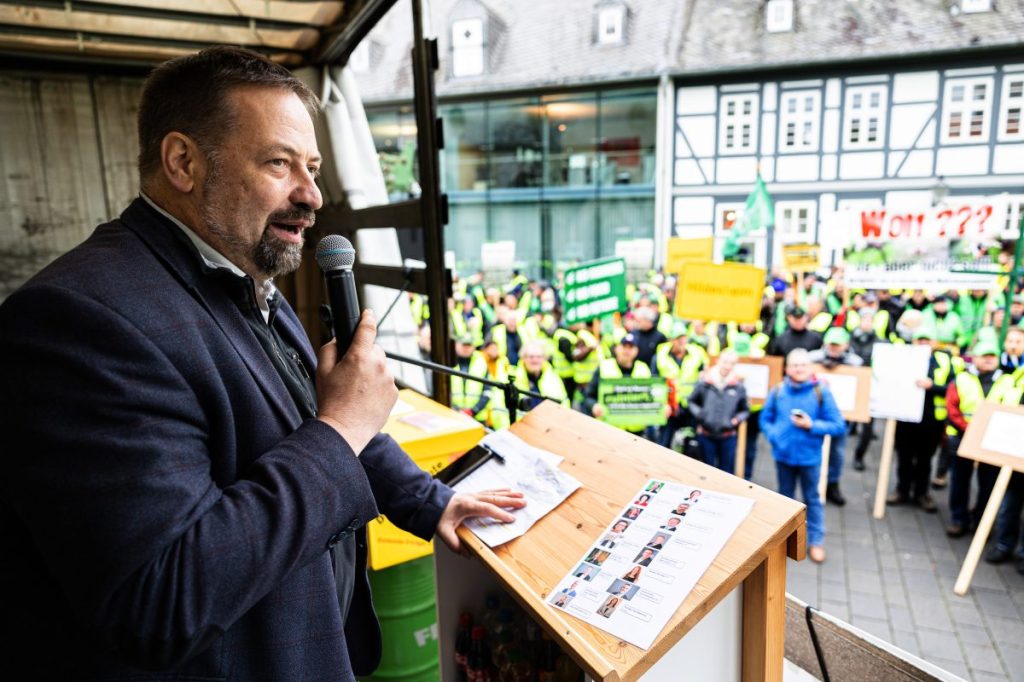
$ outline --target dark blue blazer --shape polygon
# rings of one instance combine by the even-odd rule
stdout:
[[[373,670],[380,657],[380,635],[365,575],[365,524],[381,513],[419,537],[430,538],[452,493],[420,470],[390,437],[379,434],[358,458],[334,430],[315,419],[302,420],[282,380],[222,284],[210,276],[180,230],[139,199],[118,220],[100,226],[88,240],[50,265],[0,306],[0,422],[4,439],[0,482],[0,606],[5,631],[0,639],[0,665],[29,679],[346,680]],[[331,548],[349,533],[357,536],[357,565],[336,567],[355,574],[355,593],[346,623],[339,607]],[[314,368],[315,355],[292,309],[283,303],[274,322],[284,339]]]

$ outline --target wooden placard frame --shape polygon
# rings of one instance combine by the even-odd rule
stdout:
[[[751,364],[765,366],[769,367],[769,391],[783,381],[783,369],[784,359],[779,356],[769,356],[771,355],[757,358],[751,357],[740,357],[736,365]],[[748,404],[752,406],[759,406],[764,404],[767,398],[752,398],[748,393]],[[709,367],[713,367],[717,364],[718,356],[712,356],[710,359]]]
[[[839,365],[831,369],[819,364],[815,364],[812,369],[819,378],[823,376],[826,382],[829,374],[834,375],[853,376],[857,381],[857,385],[854,411],[842,411],[843,418],[848,421],[860,423],[868,423],[872,421],[870,410],[870,404],[872,376],[872,370],[868,367],[856,367],[844,365]]]
[[[564,457],[561,467],[579,480],[583,486],[522,536],[497,548],[489,548],[463,526],[457,530],[465,548],[596,682],[636,681],[664,656],[725,598],[742,585],[742,681],[749,682],[766,680],[782,682],[786,557],[803,560],[806,548],[805,508],[802,504],[573,411],[545,401],[509,429],[532,446],[542,447]],[[649,649],[643,650],[548,605],[546,601],[579,556],[589,548],[627,500],[649,478],[664,478],[756,500],[750,512]],[[455,631],[455,623],[441,623],[442,652],[447,651],[445,638]],[[439,582],[438,603],[446,599]]]
[[[979,404],[962,438],[957,454],[962,457],[999,467],[1007,466],[1016,471],[1024,473],[1024,457],[1019,457],[983,448],[982,443],[993,415],[999,412],[1010,413],[1024,418],[1024,406],[999,404],[984,399]]]

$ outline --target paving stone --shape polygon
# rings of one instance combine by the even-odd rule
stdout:
[[[961,661],[952,660],[940,657],[926,658],[929,662],[946,671],[965,679],[971,679],[971,675],[969,672],[965,662]]]
[[[849,572],[849,584],[852,591],[856,591],[879,595],[883,594],[881,579],[877,571],[869,571],[857,569],[851,569]]]
[[[991,639],[987,630],[981,627],[976,627],[965,625],[956,625],[956,634],[961,642],[966,648],[975,645],[991,645]]]
[[[820,607],[821,611],[841,620],[849,624],[851,615],[850,611],[849,604],[845,602],[831,601],[823,600]]]
[[[1016,606],[1012,601],[1007,599],[1005,590],[994,590],[985,588],[977,587],[974,590],[975,598],[978,604],[979,609],[989,615],[1010,618],[1019,618],[1020,615]]]
[[[1000,645],[997,647],[1000,653],[1004,665],[1012,680],[1024,680],[1024,642],[1022,642],[1020,647],[1008,645]]]
[[[807,576],[795,574],[790,574],[787,578],[787,591],[799,599],[813,606],[818,606],[819,600],[817,578],[812,576]]]
[[[950,613],[954,622],[958,625],[968,625],[981,628],[985,626],[980,612],[972,601],[961,600],[951,601],[949,607]]]
[[[913,632],[915,628],[913,617],[909,608],[901,606],[897,606],[890,603],[888,607],[888,617],[890,624],[895,631],[909,631]]]
[[[911,599],[910,602],[912,615],[916,624],[921,627],[935,628],[950,634],[953,627],[952,621],[943,603],[939,601],[927,599]]]
[[[902,571],[907,591],[912,594],[920,594],[930,597],[939,598],[941,594],[942,590],[933,572],[925,570],[908,568]]]
[[[932,657],[939,657],[951,660],[963,660],[961,649],[956,637],[947,630],[936,630],[921,626],[917,631],[922,657],[929,661]]]
[[[850,611],[855,617],[860,616],[883,620],[888,619],[888,610],[883,596],[853,591],[850,595]]]
[[[851,621],[854,626],[886,641],[891,641],[892,637],[892,632],[887,620],[853,615]]]
[[[920,656],[920,648],[917,636],[915,632],[898,629],[894,629],[892,643],[896,646],[905,651],[916,656]]]
[[[996,642],[1002,644],[1008,644],[1020,647],[1024,645],[1024,622],[1018,619],[1008,618],[1004,618],[987,614],[982,611],[982,615],[988,626],[988,630]]]
[[[846,603],[849,599],[850,593],[845,583],[823,579],[820,586],[822,602],[829,601]]]
[[[1002,674],[1006,674],[996,649],[990,645],[973,645],[965,648],[967,661],[969,668],[974,671]]]

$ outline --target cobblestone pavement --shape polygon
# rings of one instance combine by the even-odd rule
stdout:
[[[948,519],[948,489],[932,492],[940,508],[939,514],[926,514],[915,507],[888,507],[883,521],[873,520],[871,513],[879,460],[882,424],[875,422],[878,436],[866,458],[867,469],[860,473],[851,467],[854,438],[848,441],[848,454],[841,488],[848,501],[844,508],[826,505],[826,562],[820,566],[808,561],[789,563],[787,590],[797,598],[968,680],[1024,680],[1024,579],[1011,563],[995,566],[980,562],[967,596],[957,597],[952,588],[972,538],[949,539],[944,532]],[[766,442],[761,437],[753,477],[754,482],[776,490],[775,468]]]

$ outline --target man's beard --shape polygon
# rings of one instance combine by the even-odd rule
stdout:
[[[308,222],[311,227],[315,220],[314,211],[297,207],[273,213],[269,216],[259,241],[252,246],[240,235],[234,233],[219,221],[214,211],[212,197],[216,197],[221,191],[221,175],[217,163],[211,159],[210,171],[203,185],[204,202],[201,211],[201,216],[209,231],[224,245],[226,257],[240,267],[249,262],[270,279],[293,272],[301,265],[303,242],[295,244],[282,241],[272,232],[271,223],[301,220]]]

